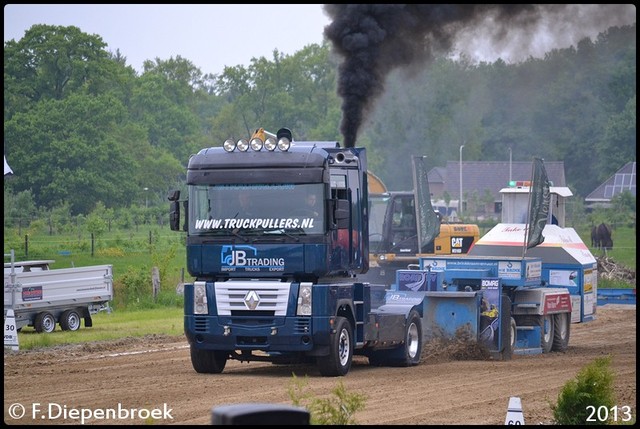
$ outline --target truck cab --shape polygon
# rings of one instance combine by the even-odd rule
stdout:
[[[201,373],[222,373],[228,359],[282,363],[316,363],[322,376],[344,376],[349,371],[354,353],[367,356],[372,365],[394,364],[415,365],[419,362],[422,343],[422,295],[387,291],[385,285],[372,285],[358,279],[369,269],[368,220],[369,213],[366,152],[364,148],[341,148],[337,142],[311,141],[293,141],[290,129],[282,128],[275,135],[258,128],[250,140],[227,140],[222,146],[203,149],[189,159],[186,178],[188,198],[181,201],[179,191],[169,193],[171,230],[186,231],[187,268],[196,281],[184,285],[184,325],[194,370]]]
[[[339,148],[337,142],[293,142],[285,150],[277,148],[256,150],[245,148],[246,141],[227,143],[235,148],[230,151],[217,147],[204,149],[190,158],[187,172],[188,200],[183,206],[186,210],[187,252],[187,269],[194,278],[211,281],[223,281],[228,279],[267,278],[295,281],[316,281],[321,278],[353,276],[368,269],[368,249],[362,235],[368,233],[366,177],[363,173],[366,163],[364,150]],[[173,200],[174,222],[171,229],[179,229],[178,221],[179,211],[178,197]],[[311,199],[315,200],[315,206],[308,205]],[[286,131],[280,131],[286,137]]]

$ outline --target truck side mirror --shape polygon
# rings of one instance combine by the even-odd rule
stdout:
[[[337,199],[334,211],[334,223],[338,229],[344,229],[349,227],[350,213],[350,204],[348,200],[344,199]]]
[[[170,201],[178,201],[180,197],[180,190],[173,190],[168,192],[167,199]]]
[[[180,200],[179,202],[180,194],[180,190],[173,190],[168,193],[167,198],[170,202],[169,217],[169,226],[172,231],[180,231]],[[181,230],[187,231],[187,220],[186,215],[188,212],[188,201],[183,201],[185,216],[185,222]]]
[[[176,200],[177,201],[171,201],[170,205],[169,214],[169,226],[172,231],[180,231],[180,202]]]

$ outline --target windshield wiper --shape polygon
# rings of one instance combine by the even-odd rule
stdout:
[[[289,233],[283,228],[279,229],[263,230],[264,235],[265,234],[283,234],[291,238],[295,239],[296,243],[300,241],[300,238],[297,236]],[[296,229],[299,230],[301,229]]]

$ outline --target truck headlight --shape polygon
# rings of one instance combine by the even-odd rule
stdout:
[[[194,282],[193,301],[193,308],[194,314],[208,314],[208,310],[206,292],[206,282],[199,281],[201,282]]]
[[[300,284],[297,303],[297,315],[302,316],[310,316],[312,313],[312,283],[308,282],[304,282]]]

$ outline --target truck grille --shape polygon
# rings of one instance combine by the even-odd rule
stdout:
[[[233,312],[242,311],[244,315],[254,313],[263,316],[267,315],[280,316],[286,316],[287,304],[288,302],[291,283],[287,283],[272,281],[228,281],[214,283],[217,309],[218,316],[231,316]]]

